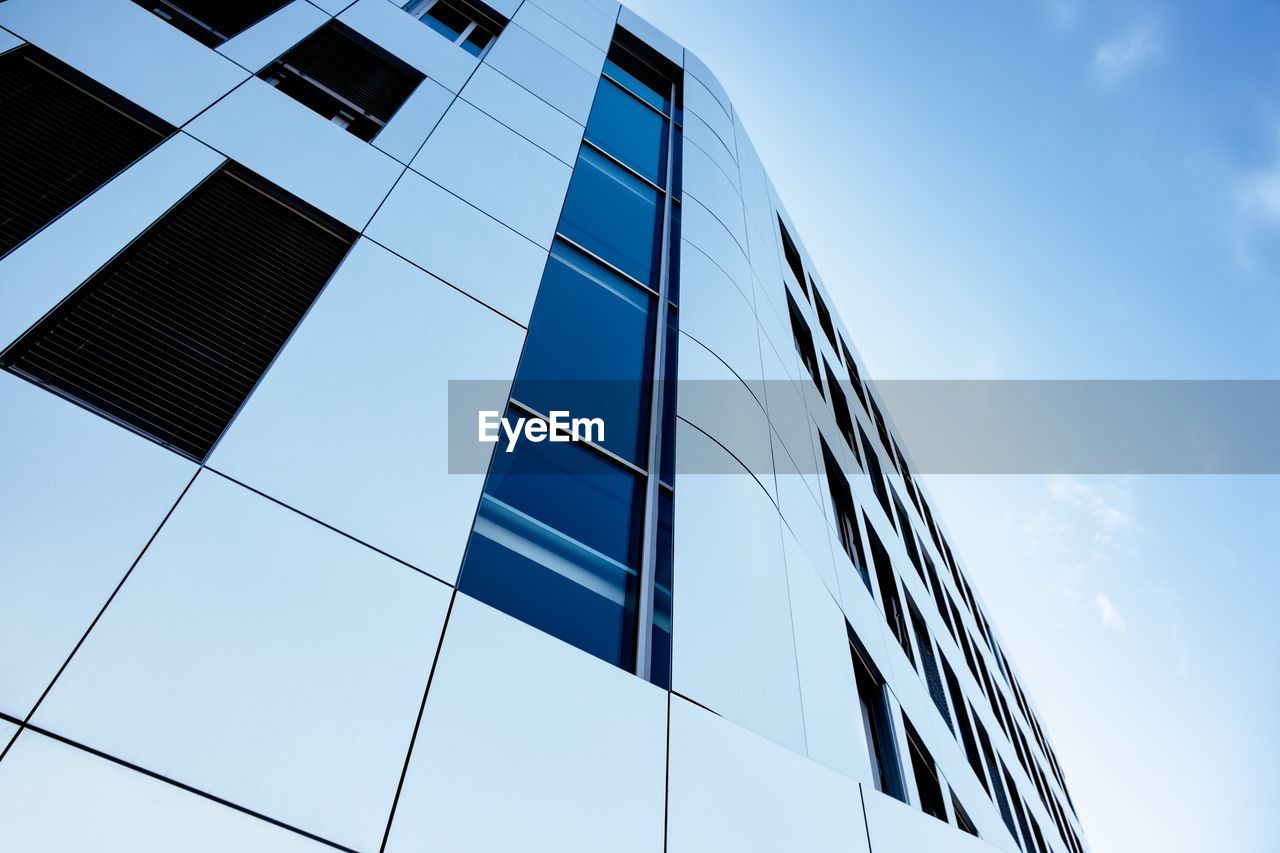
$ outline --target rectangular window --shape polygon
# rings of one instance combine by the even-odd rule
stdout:
[[[858,450],[853,421],[848,405],[847,399],[829,365],[824,361],[830,403],[839,429],[849,447],[861,466],[862,462]]]
[[[560,241],[555,241],[538,290],[512,396],[534,412],[568,411],[576,415],[602,418],[608,427],[602,446],[624,459],[643,467],[648,446],[654,358],[654,298],[652,294]]]
[[[848,481],[824,439],[820,437],[820,442],[837,531],[843,548],[853,563],[868,591],[871,592],[871,585],[861,538],[859,532],[855,505]]]
[[[1024,850],[1033,850],[1033,842],[1027,820],[1023,802],[1006,767],[1002,764],[1002,769],[1005,782],[1015,814],[1016,819],[1021,831],[1022,843]]]
[[[859,697],[864,734],[871,763],[873,783],[878,791],[906,803],[906,795],[895,743],[885,682],[866,654],[865,648],[850,625],[846,622],[852,660]]]
[[[0,256],[10,251],[173,133],[174,128],[29,44],[0,55],[0,106],[6,119],[0,125]]]
[[[1014,820],[1000,775],[995,754],[988,735],[982,724],[970,709],[973,717],[981,749],[983,753],[993,793],[1003,821],[1012,836],[1017,840],[1018,834]]]
[[[675,412],[678,326],[670,268],[673,258],[662,258],[662,246],[678,243],[678,176],[666,153],[680,149],[680,126],[665,110],[677,110],[681,71],[619,29],[609,52],[605,78],[600,81],[530,320],[509,403],[512,418],[561,411],[605,421],[608,430],[593,443],[518,443],[512,453],[495,452],[460,574],[459,589],[545,632],[667,689],[671,679]]]
[[[802,363],[818,390],[820,395],[825,397],[815,345],[809,327],[791,294],[787,291],[788,310],[795,348],[800,357]]]
[[[944,591],[934,564],[928,553],[924,552],[922,556],[937,610],[953,639],[957,636],[947,609]]]
[[[874,528],[867,522],[866,529],[874,568],[880,593],[881,603],[887,622],[903,651],[914,666],[915,662],[906,618],[897,589],[897,583],[889,556]]]
[[[512,453],[496,452],[460,575],[460,590],[596,656],[628,669],[634,665],[637,579],[641,550],[643,483],[638,476],[582,443],[519,442]],[[512,409],[507,416],[512,419],[525,413]]]
[[[839,348],[831,314],[814,283],[810,279],[810,284],[813,296],[813,300],[820,326],[835,352],[839,354]]]
[[[862,404],[864,411],[868,410],[867,400],[855,359],[847,345],[841,340],[841,350],[843,354],[846,368],[854,391]]]
[[[982,766],[982,760],[971,727],[971,721],[968,714],[965,701],[958,680],[944,656],[941,662],[948,689],[956,715],[956,720],[960,738],[968,761],[974,773],[983,786],[991,793]]]
[[[976,827],[970,818],[967,812],[960,804],[954,793],[952,795],[952,805],[956,818],[956,824],[959,829],[975,837],[979,837]]]
[[[892,522],[893,512],[883,473],[876,450],[867,437],[859,424],[858,430],[862,443],[863,455],[866,465],[867,474],[870,479],[873,491],[885,514]]]
[[[779,216],[778,221],[779,231],[783,249],[784,257],[789,268],[793,274],[798,285],[807,298],[809,294],[806,282],[806,278],[800,254],[786,227]]]
[[[507,19],[488,6],[475,0],[411,0],[402,8],[454,44],[476,57],[482,56],[505,27]]]
[[[919,806],[923,812],[946,823],[947,819],[946,808],[941,785],[937,777],[936,765],[911,722],[904,716],[903,720],[910,753],[911,763],[916,787],[920,800]]]
[[[343,25],[332,21],[310,35],[256,75],[298,102],[365,141],[373,139],[426,76]]]
[[[953,734],[955,730],[948,707],[944,688],[934,652],[933,644],[925,622],[909,593],[906,593],[907,605],[923,667],[925,680],[930,696],[938,711]]]
[[[206,46],[216,47],[274,12],[287,4],[291,0],[133,0],[136,4],[146,9]]]
[[[607,156],[590,147],[583,146],[570,182],[558,229],[562,235],[648,287],[656,286],[660,269],[658,261],[661,246],[659,225],[662,213],[662,199],[660,191],[621,167]]]
[[[231,164],[215,173],[145,232],[1,356],[6,368],[49,386],[198,460],[205,457],[354,242],[356,234],[243,168]]]
[[[910,518],[896,492],[892,492],[892,500],[899,526],[899,532],[911,562],[922,582],[927,585],[927,580],[924,573]]]

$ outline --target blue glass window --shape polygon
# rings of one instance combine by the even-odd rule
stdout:
[[[514,399],[546,415],[554,410],[569,411],[573,417],[602,418],[605,424],[603,447],[643,468],[645,464],[652,383],[654,326],[652,319],[653,296],[559,241],[554,246],[535,303],[513,393]]]
[[[658,185],[665,185],[667,120],[612,82],[601,78],[586,128],[586,138],[596,145]]]
[[[459,589],[519,619],[617,665],[634,667],[637,579],[642,533],[643,486],[638,477],[579,444],[519,441],[512,453],[497,449],[460,576]],[[514,420],[521,412],[509,408],[507,417]]]
[[[521,439],[510,454],[502,446],[495,451],[486,489],[487,495],[621,564],[631,567],[638,566],[640,549],[639,510],[643,497],[637,476],[578,443],[531,442]],[[507,416],[512,421],[523,413],[509,408]]]
[[[616,165],[600,154],[584,146],[581,150],[568,191],[559,227],[560,233],[642,282],[651,285],[656,284],[660,212],[658,191]]]
[[[629,669],[634,667],[637,580],[635,573],[581,547],[486,495],[482,502],[463,566],[459,588],[467,594],[611,663]]]
[[[645,74],[648,80],[642,80],[640,75],[647,69],[642,62],[627,54],[625,55],[637,73],[624,69],[611,58],[607,59],[602,72],[665,114],[669,114],[670,100],[669,96],[670,84],[660,81],[655,74]]]
[[[660,488],[658,500],[658,524],[654,578],[654,611],[651,638],[652,649],[650,675],[651,682],[660,687],[669,688],[671,672],[672,591],[673,583],[673,502],[672,493]]]

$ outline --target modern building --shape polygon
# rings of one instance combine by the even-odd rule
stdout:
[[[722,86],[695,54],[608,0],[7,0],[0,7],[0,812],[0,850],[718,851],[1065,852],[1088,849],[1055,752],[893,431],[824,286]],[[527,418],[562,410],[600,417],[609,429],[591,440],[488,447],[478,468],[455,465],[448,419],[455,384],[489,410]]]

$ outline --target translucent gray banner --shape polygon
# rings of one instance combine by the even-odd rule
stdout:
[[[888,380],[875,383],[881,408],[916,474],[1280,474],[1280,380]],[[776,469],[809,474],[823,469],[816,436],[801,413],[807,411],[835,453],[849,453],[845,432],[852,434],[860,457],[869,442],[888,461],[875,421],[850,382],[821,389],[806,379],[743,383],[735,380],[683,380],[671,392],[680,420],[710,436],[715,443],[695,442],[676,454],[677,473],[726,473],[723,449],[756,474],[774,470],[774,455],[787,453]],[[503,412],[509,395],[539,400],[516,413],[521,416],[563,411],[573,418],[603,419],[607,448],[622,456],[635,441],[634,412],[646,417],[653,386],[623,381],[525,383],[513,393],[506,382],[453,380],[449,384],[449,468],[454,473],[483,473],[495,446],[503,453],[510,444],[505,432],[496,444],[479,441],[480,412]]]

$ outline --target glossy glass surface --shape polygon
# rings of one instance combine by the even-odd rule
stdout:
[[[660,213],[658,192],[591,149],[583,146],[569,187],[559,226],[561,233],[646,284],[656,285],[659,267],[657,262],[658,228]]]
[[[666,119],[608,79],[601,78],[586,130],[586,138],[660,186],[666,184],[665,159],[667,128]]]
[[[641,485],[636,476],[614,463],[576,443],[533,443],[522,439],[511,453],[495,452],[486,490],[487,495],[623,565],[634,567],[639,564]],[[505,416],[512,421],[523,415],[517,410],[509,408]]]
[[[513,393],[514,398],[544,414],[564,409],[576,417],[603,418],[605,425],[604,447],[642,467],[645,463],[652,382],[653,296],[564,244],[556,242],[539,289]]]
[[[664,113],[669,113],[670,101],[668,91],[656,80],[645,82],[636,75],[618,65],[611,57],[605,60],[603,73],[617,81],[633,93]]]

